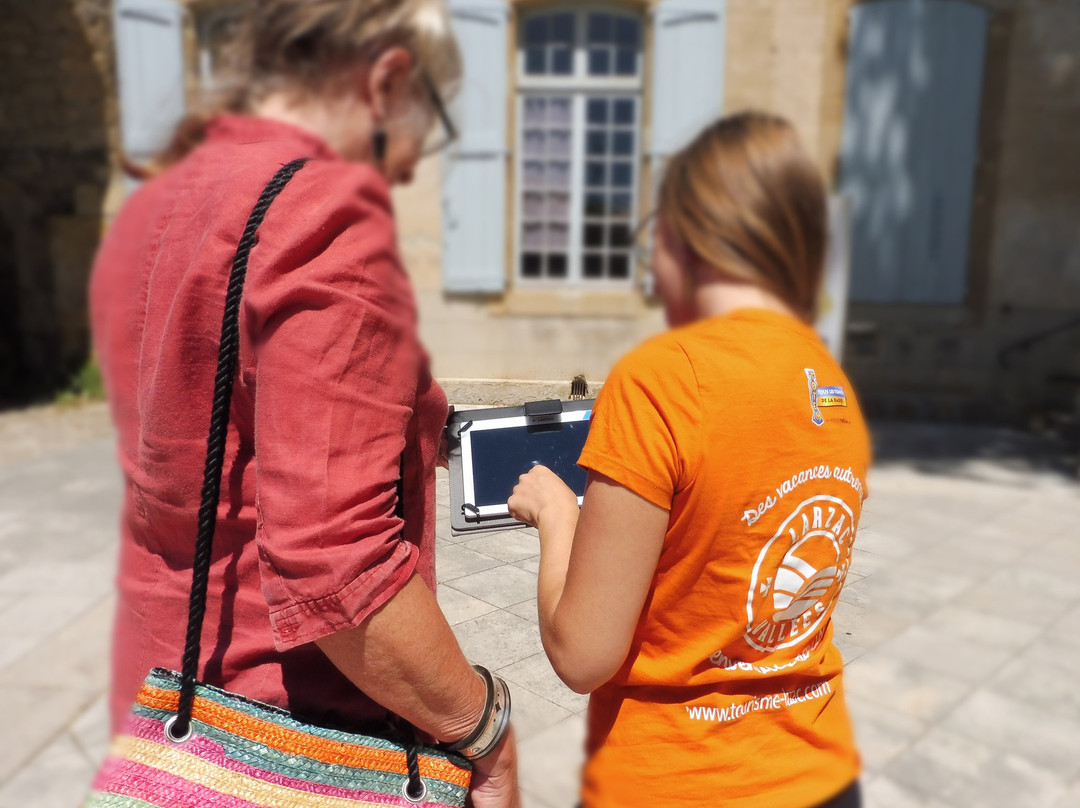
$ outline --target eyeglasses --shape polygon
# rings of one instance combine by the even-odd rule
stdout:
[[[634,231],[633,250],[634,261],[641,271],[642,289],[646,295],[651,297],[656,294],[655,285],[655,277],[653,271],[653,259],[655,248],[655,231],[657,219],[657,212],[653,211],[640,222]]]
[[[655,210],[642,220],[635,229],[633,236],[633,255],[635,263],[649,273],[651,269],[652,259],[654,248],[654,231],[657,215]]]
[[[426,93],[439,118],[440,127],[432,130],[423,147],[423,155],[428,156],[443,151],[453,143],[460,135],[450,116],[439,91],[429,76],[425,73],[420,77]]]

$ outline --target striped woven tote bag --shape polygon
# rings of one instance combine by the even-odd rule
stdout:
[[[427,808],[464,808],[472,767],[463,757],[417,743],[414,734],[388,727],[384,737],[348,733],[299,721],[286,711],[196,681],[216,513],[218,505],[228,416],[239,346],[238,314],[248,259],[257,230],[271,204],[305,161],[300,159],[283,167],[265,188],[248,221],[232,267],[226,299],[195,550],[186,642],[181,673],[160,669],[152,670],[143,684],[122,733],[114,741],[84,803],[84,808],[354,808],[361,806],[423,806]]]

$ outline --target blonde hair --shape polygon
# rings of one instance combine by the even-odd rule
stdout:
[[[698,261],[727,279],[756,284],[777,295],[805,320],[811,320],[815,314],[827,243],[827,206],[822,175],[803,148],[792,125],[781,117],[755,112],[747,112],[720,119],[669,161],[660,189],[658,215],[667,229]]]
[[[403,46],[414,56],[414,76],[425,74],[443,91],[449,93],[460,80],[462,71],[461,56],[450,26],[449,14],[444,0],[258,0],[250,15],[241,51],[248,64],[240,63],[240,73],[248,75],[253,95],[282,87],[319,92],[332,86],[352,69],[373,62],[386,48]]]
[[[219,100],[180,121],[169,144],[148,167],[125,164],[130,174],[148,178],[180,160],[204,140],[209,122],[221,112],[246,112],[266,94],[280,90],[318,94],[335,91],[353,70],[369,65],[390,47],[402,46],[413,55],[413,78],[427,77],[446,98],[452,96],[460,83],[463,68],[461,56],[452,28],[445,0],[249,0],[238,36],[229,53],[231,82],[217,93]]]

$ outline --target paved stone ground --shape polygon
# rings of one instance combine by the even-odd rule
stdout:
[[[1074,808],[1080,804],[1080,616],[1080,489],[1054,445],[1003,431],[885,425],[874,429],[878,453],[854,564],[836,619],[845,659],[850,702],[866,764],[867,808]],[[0,766],[0,805],[4,808],[76,806],[106,748],[104,695],[120,485],[103,408],[92,406],[58,413],[47,409],[0,415]],[[513,685],[526,805],[530,808],[566,808],[574,803],[586,700],[563,687],[549,669],[540,645],[534,610],[538,541],[529,530],[460,539],[449,536],[447,479],[439,486],[439,598],[468,656],[501,672]]]

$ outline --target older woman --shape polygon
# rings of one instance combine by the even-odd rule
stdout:
[[[385,718],[389,710],[447,744],[473,735],[484,711],[489,685],[467,663],[434,597],[434,472],[448,406],[418,339],[414,297],[397,248],[390,185],[410,181],[418,160],[449,123],[440,97],[460,78],[460,59],[443,3],[435,0],[262,0],[253,6],[246,45],[247,81],[228,112],[184,122],[153,176],[128,202],[99,250],[91,285],[93,331],[118,431],[119,456],[126,483],[113,658],[112,712],[114,732],[151,666],[179,668],[221,314],[229,268],[249,213],[265,184],[283,164],[309,158],[265,216],[250,262],[240,318],[240,347],[211,577],[205,624],[200,680],[288,710],[310,721],[349,729]],[[517,805],[515,745],[508,733],[475,765],[471,798],[476,807]]]
[[[522,477],[509,503],[513,515],[540,528],[541,552],[538,601],[543,642],[556,672],[576,691],[591,694],[583,797],[585,807],[722,805],[743,808],[850,808],[858,804],[859,761],[842,693],[842,658],[832,640],[831,617],[850,565],[870,454],[866,429],[848,380],[811,327],[825,252],[826,212],[822,179],[789,124],[775,117],[751,113],[720,120],[668,163],[660,193],[653,273],[672,329],[637,348],[619,362],[599,395],[581,465],[590,471],[583,506],[552,472],[540,466]]]

